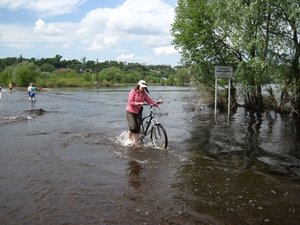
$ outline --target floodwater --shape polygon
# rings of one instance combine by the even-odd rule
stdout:
[[[236,224],[240,225],[247,224],[297,225],[300,220],[300,129],[299,121],[294,121],[288,117],[273,113],[265,114],[255,114],[247,113],[241,108],[231,115],[228,122],[226,113],[218,113],[216,118],[201,98],[188,88],[168,87],[151,87],[150,94],[155,99],[163,99],[164,103],[156,115],[166,129],[169,139],[169,146],[168,150],[152,148],[148,139],[140,149],[127,146],[126,137],[127,123],[124,115],[129,87],[112,89],[61,89],[38,92],[34,103],[28,100],[26,91],[17,90],[12,93],[2,90],[0,102],[0,225],[80,225],[93,224],[116,225],[139,225],[150,224],[157,225]]]

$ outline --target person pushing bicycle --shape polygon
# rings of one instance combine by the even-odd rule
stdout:
[[[129,131],[128,132],[128,139],[133,142],[133,144],[137,146],[139,141],[140,135],[140,131],[142,116],[142,112],[144,103],[146,102],[147,104],[154,105],[158,108],[158,104],[162,103],[162,100],[154,101],[148,94],[149,92],[147,88],[147,84],[144,80],[140,80],[135,88],[130,91],[128,97],[128,101],[126,109],[126,116],[128,124]]]

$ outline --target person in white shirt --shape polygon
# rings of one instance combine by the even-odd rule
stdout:
[[[32,86],[32,83],[30,83],[28,87],[28,94],[30,100],[31,98],[31,94],[30,94]]]

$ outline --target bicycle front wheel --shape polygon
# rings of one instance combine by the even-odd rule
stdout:
[[[167,134],[164,128],[161,124],[156,124],[152,127],[151,132],[151,140],[154,146],[158,148],[164,148],[166,149],[168,145],[168,141]]]

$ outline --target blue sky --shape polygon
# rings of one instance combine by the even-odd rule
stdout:
[[[61,55],[64,59],[76,59],[81,60],[84,56],[88,60],[94,60],[98,59],[99,61],[112,60],[127,62],[136,62],[149,65],[164,64],[175,66],[179,64],[180,60],[180,55],[171,44],[172,40],[170,33],[171,24],[174,18],[174,11],[177,0],[66,0],[62,1],[58,0],[53,1],[45,0],[0,0],[0,57],[18,57],[21,55],[25,58],[44,58],[53,57],[57,54]]]

